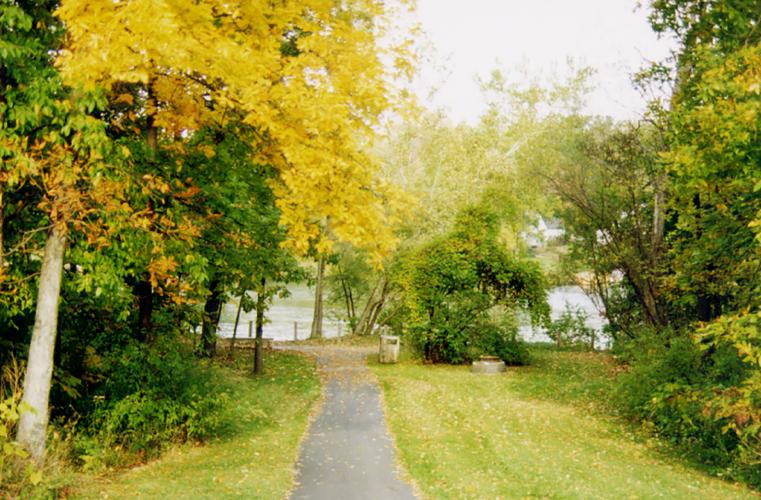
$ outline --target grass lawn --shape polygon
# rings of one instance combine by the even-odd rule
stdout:
[[[609,391],[614,366],[607,355],[553,351],[545,348],[533,348],[534,363],[531,367],[511,368],[503,375],[474,375],[464,366],[434,366],[405,361],[395,365],[379,365],[370,361],[383,389],[390,428],[395,437],[403,464],[427,498],[629,498],[712,499],[747,498],[755,495],[750,490],[705,475],[663,455],[629,435],[625,425],[602,415],[600,399]]]
[[[217,368],[221,384],[229,394],[228,403],[223,414],[220,435],[203,446],[182,446],[168,452],[152,463],[123,472],[100,477],[82,475],[78,480],[79,486],[72,491],[73,498],[215,498],[256,498],[271,499],[284,498],[292,485],[294,477],[293,467],[313,404],[320,394],[320,384],[313,362],[304,356],[276,351],[267,353],[265,359],[266,374],[260,378],[253,378],[242,369]]]

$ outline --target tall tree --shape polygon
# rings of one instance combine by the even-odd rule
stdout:
[[[670,68],[674,90],[668,117],[667,152],[664,156],[671,193],[669,206],[674,227],[669,235],[673,273],[671,290],[674,305],[688,316],[705,322],[739,309],[758,307],[758,286],[761,270],[758,264],[761,248],[755,240],[757,215],[761,207],[758,194],[758,184],[761,179],[761,151],[757,137],[761,122],[758,69],[761,59],[761,34],[758,29],[761,2],[754,0],[711,1],[701,0],[679,1],[660,0],[652,2],[651,22],[656,32],[673,34],[680,44],[674,63]]]
[[[82,92],[73,94],[62,83],[50,57],[59,47],[63,31],[60,24],[52,16],[53,2],[30,2],[22,8],[14,2],[3,1],[0,5],[0,27],[3,33],[4,55],[0,70],[3,82],[4,101],[0,118],[5,182],[3,186],[31,182],[37,187],[38,205],[46,235],[38,285],[35,316],[24,383],[23,401],[31,410],[23,414],[19,421],[17,439],[31,451],[37,461],[43,460],[48,416],[48,402],[53,366],[59,300],[67,235],[72,227],[81,227],[89,211],[106,193],[107,182],[98,180],[104,169],[102,160],[108,143],[102,122],[87,113],[103,103],[97,96]]]
[[[210,0],[190,5],[183,1],[114,3],[106,1],[65,0],[58,12],[70,31],[70,43],[60,62],[64,72],[71,81],[105,84],[108,88],[119,82],[152,82],[159,108],[155,113],[155,124],[167,130],[183,130],[207,119],[210,102],[217,116],[228,116],[232,109],[242,112],[244,121],[254,128],[261,143],[257,148],[257,161],[274,165],[280,172],[276,193],[283,223],[289,228],[291,246],[304,253],[319,236],[318,221],[330,216],[336,237],[368,248],[376,261],[393,245],[394,237],[383,221],[389,216],[386,201],[391,195],[388,188],[374,178],[375,163],[365,150],[381,114],[390,107],[395,95],[382,59],[385,52],[394,58],[397,68],[408,67],[405,55],[385,48],[378,42],[389,22],[385,1],[361,0],[340,4],[318,0],[303,2],[229,2]],[[340,192],[331,188],[341,184]]]

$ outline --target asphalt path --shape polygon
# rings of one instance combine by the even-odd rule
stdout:
[[[297,466],[297,484],[290,499],[331,500],[349,499],[396,500],[416,499],[412,486],[400,478],[393,444],[389,434],[381,404],[380,390],[374,377],[365,364],[366,356],[374,351],[365,348],[333,346],[294,346],[293,349],[315,355],[324,385],[324,397],[319,414],[312,422],[302,446]]]

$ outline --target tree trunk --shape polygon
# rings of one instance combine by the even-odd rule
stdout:
[[[344,297],[347,314],[347,318],[352,328],[356,323],[356,313],[353,295],[352,293],[351,286],[347,282],[339,263],[337,267],[339,274],[338,274]]]
[[[138,304],[138,328],[140,335],[140,340],[145,341],[149,336],[152,326],[153,292],[151,282],[147,279],[142,279],[135,284],[132,294],[136,295]]]
[[[203,317],[201,341],[201,354],[206,357],[212,358],[216,352],[216,333],[222,306],[222,295],[218,282],[214,280],[210,284],[210,292],[205,304]]]
[[[256,312],[256,332],[254,356],[254,374],[259,375],[263,373],[264,369],[263,365],[262,352],[263,324],[264,318],[266,294],[265,290],[266,286],[266,279],[262,277],[260,287],[257,293]]]
[[[140,334],[140,340],[145,341],[149,339],[152,326],[153,292],[152,285],[148,279],[144,278],[135,285],[133,293],[137,296],[138,306],[138,326]],[[154,116],[157,109],[157,104],[153,90],[153,77],[145,88],[148,95],[148,104],[149,112],[147,117],[145,134],[150,160],[155,160],[158,143],[158,129],[155,124]]]
[[[654,327],[660,327],[665,326],[665,320],[662,315],[660,309],[656,296],[655,287],[651,278],[646,277],[636,266],[628,266],[624,265],[624,275],[632,287],[639,303],[644,314],[644,319],[647,324]]]
[[[381,276],[378,282],[371,292],[362,314],[356,324],[354,333],[358,335],[367,335],[371,334],[378,317],[384,306],[388,292],[388,282],[385,276]]]
[[[323,334],[323,300],[324,278],[326,260],[324,256],[320,256],[318,263],[318,269],[315,293],[315,301],[313,318],[311,330],[311,338],[322,338]]]
[[[157,112],[158,105],[153,88],[154,84],[154,78],[151,77],[146,87],[148,97],[147,102],[146,138],[146,143],[148,147],[151,160],[155,160],[156,153],[158,145],[158,128],[155,124],[155,115]]]
[[[369,296],[362,313],[357,322],[353,333],[359,335],[365,334],[365,326],[368,322],[371,314],[372,306],[376,298],[381,281],[379,280],[374,287]]]
[[[237,333],[242,306],[245,296],[247,292],[244,291],[240,298],[236,314],[233,333],[231,342],[230,347],[230,353],[231,357],[234,354],[234,350]]]
[[[665,220],[664,216],[665,202],[665,175],[662,173],[657,173],[655,181],[655,190],[653,212],[652,254],[656,259],[659,256],[664,234]]]
[[[24,382],[24,390],[22,404],[26,404],[31,410],[22,413],[18,425],[17,440],[28,449],[35,461],[42,464],[45,454],[46,430],[49,417],[49,397],[53,368],[53,359],[57,329],[58,306],[62,279],[65,244],[64,228],[55,226],[49,230],[46,242],[40,277],[34,324]]]
[[[337,264],[338,274],[338,278],[340,282],[345,301],[345,304],[347,313],[347,317],[351,322],[352,318],[352,312],[350,300],[350,292],[344,279],[343,273],[340,264]]]
[[[347,286],[348,296],[348,301],[350,309],[349,316],[350,321],[353,325],[356,321],[356,311],[354,299],[351,287]]]
[[[152,116],[148,118],[149,125],[146,131],[146,140],[149,151],[152,158],[151,159],[155,158],[155,153],[157,148],[158,138],[158,129],[153,125],[153,121]]]

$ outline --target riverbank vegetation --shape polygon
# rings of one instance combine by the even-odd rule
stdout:
[[[450,275],[420,261],[417,269],[429,282],[423,290],[404,284],[417,276],[407,268],[397,281],[398,304],[418,304],[395,329],[428,361],[465,361],[467,357],[433,359],[408,325],[429,322],[424,329],[427,340],[444,336],[453,323],[461,346],[476,346],[479,335],[475,316],[458,325],[471,305],[471,295],[483,291],[488,269],[465,245],[449,256],[446,235],[472,207],[486,206],[500,222],[499,241],[518,261],[531,253],[521,235],[538,215],[562,220],[567,248],[564,268],[579,271],[577,282],[597,301],[608,322],[605,332],[620,360],[622,373],[616,380],[619,414],[715,473],[759,487],[761,447],[761,308],[760,161],[761,99],[759,73],[761,46],[757,28],[759,1],[705,2],[652,1],[650,20],[655,32],[674,37],[680,44],[673,58],[647,67],[637,76],[637,84],[657,95],[643,121],[621,123],[580,113],[587,73],[583,68],[567,81],[546,86],[507,82],[499,71],[483,84],[493,104],[477,125],[450,127],[430,117],[395,145],[408,182],[423,193],[427,223],[410,229],[405,243],[435,258],[441,252],[463,273]],[[571,310],[567,315],[542,325],[559,343],[595,344]],[[464,160],[476,171],[470,177],[458,174]],[[424,178],[438,180],[428,190],[415,172]],[[432,324],[443,309],[446,322]],[[478,271],[468,283],[469,265]],[[501,317],[515,314],[515,303]]]

